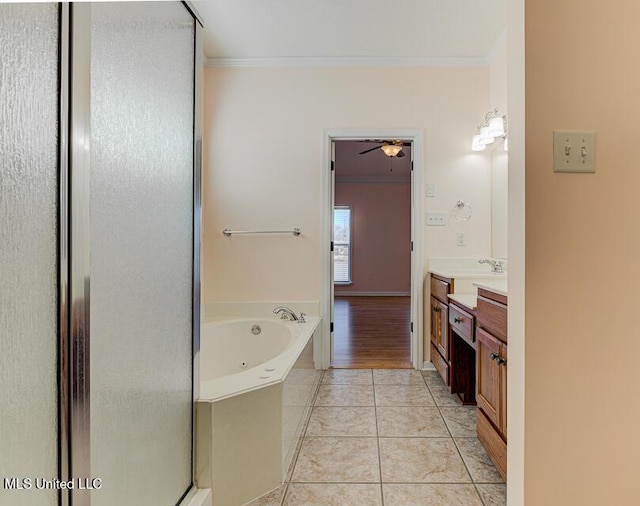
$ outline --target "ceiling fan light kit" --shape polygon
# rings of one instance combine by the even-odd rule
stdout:
[[[360,142],[373,142],[378,143],[383,145],[377,146],[363,151],[358,154],[365,154],[376,150],[380,148],[387,157],[396,157],[400,158],[406,156],[403,150],[405,143],[400,140],[369,140]],[[408,142],[407,145],[411,145]]]
[[[381,147],[381,148],[385,155],[389,157],[393,157],[398,155],[403,148],[401,145],[394,145],[386,144],[382,146]]]

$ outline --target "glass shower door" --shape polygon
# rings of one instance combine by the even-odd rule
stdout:
[[[198,348],[199,318],[199,111],[196,98],[200,89],[201,27],[184,2],[0,4],[0,505],[25,506],[173,506],[186,496],[193,483],[193,357]],[[59,486],[59,480],[69,483],[71,490]]]
[[[57,504],[57,492],[51,489],[36,489],[36,478],[50,480],[58,476],[57,371],[58,323],[57,273],[58,269],[57,209],[58,195],[58,7],[53,4],[0,4],[0,409],[0,505],[37,506]]]
[[[194,19],[181,2],[142,2],[138,3],[94,3],[90,6],[91,29],[90,80],[90,269],[91,289],[90,329],[91,475],[102,479],[102,490],[92,494],[91,506],[176,504],[192,483],[192,370],[194,147]]]

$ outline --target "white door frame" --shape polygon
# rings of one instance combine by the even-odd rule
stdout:
[[[334,190],[332,182],[331,166],[333,141],[338,141],[388,138],[411,141],[412,149],[413,170],[411,180],[412,187],[411,232],[411,239],[413,243],[413,251],[411,259],[411,320],[413,324],[413,331],[411,337],[411,356],[414,369],[421,369],[423,364],[423,288],[424,266],[423,243],[424,232],[423,199],[424,131],[417,129],[328,129],[323,131],[322,180],[322,194],[321,263],[322,288],[321,311],[322,322],[321,339],[321,367],[326,370],[330,365],[330,349],[331,339],[330,326],[332,295],[332,254],[330,250],[332,233],[333,194]]]

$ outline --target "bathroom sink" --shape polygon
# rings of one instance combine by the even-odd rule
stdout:
[[[497,281],[507,280],[507,273],[485,274],[465,276],[458,276],[454,277],[454,294],[471,294],[473,295],[477,294],[477,287],[473,284],[478,283],[482,284],[487,283],[491,284]]]
[[[506,278],[507,273],[496,273],[488,272],[484,270],[480,271],[468,270],[450,270],[446,272],[449,272],[453,278],[489,278],[493,279],[498,278]]]
[[[439,275],[450,278],[458,279],[467,278],[471,279],[488,278],[494,279],[499,278],[506,278],[507,274],[506,272],[500,273],[492,273],[490,270],[484,269],[480,268],[475,270],[469,269],[433,269],[429,272]]]

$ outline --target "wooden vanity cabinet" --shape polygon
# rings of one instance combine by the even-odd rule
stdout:
[[[478,409],[477,416],[477,429],[478,437],[502,476],[506,480],[507,446],[507,420],[506,415],[507,401],[506,397],[507,389],[507,298],[502,295],[479,288],[476,321],[476,376],[477,392],[476,397]]]
[[[447,295],[453,291],[453,280],[432,274],[430,279],[431,295],[430,301],[431,315],[430,337],[431,339],[431,361],[442,378],[446,386],[450,387],[449,336],[449,308]]]

